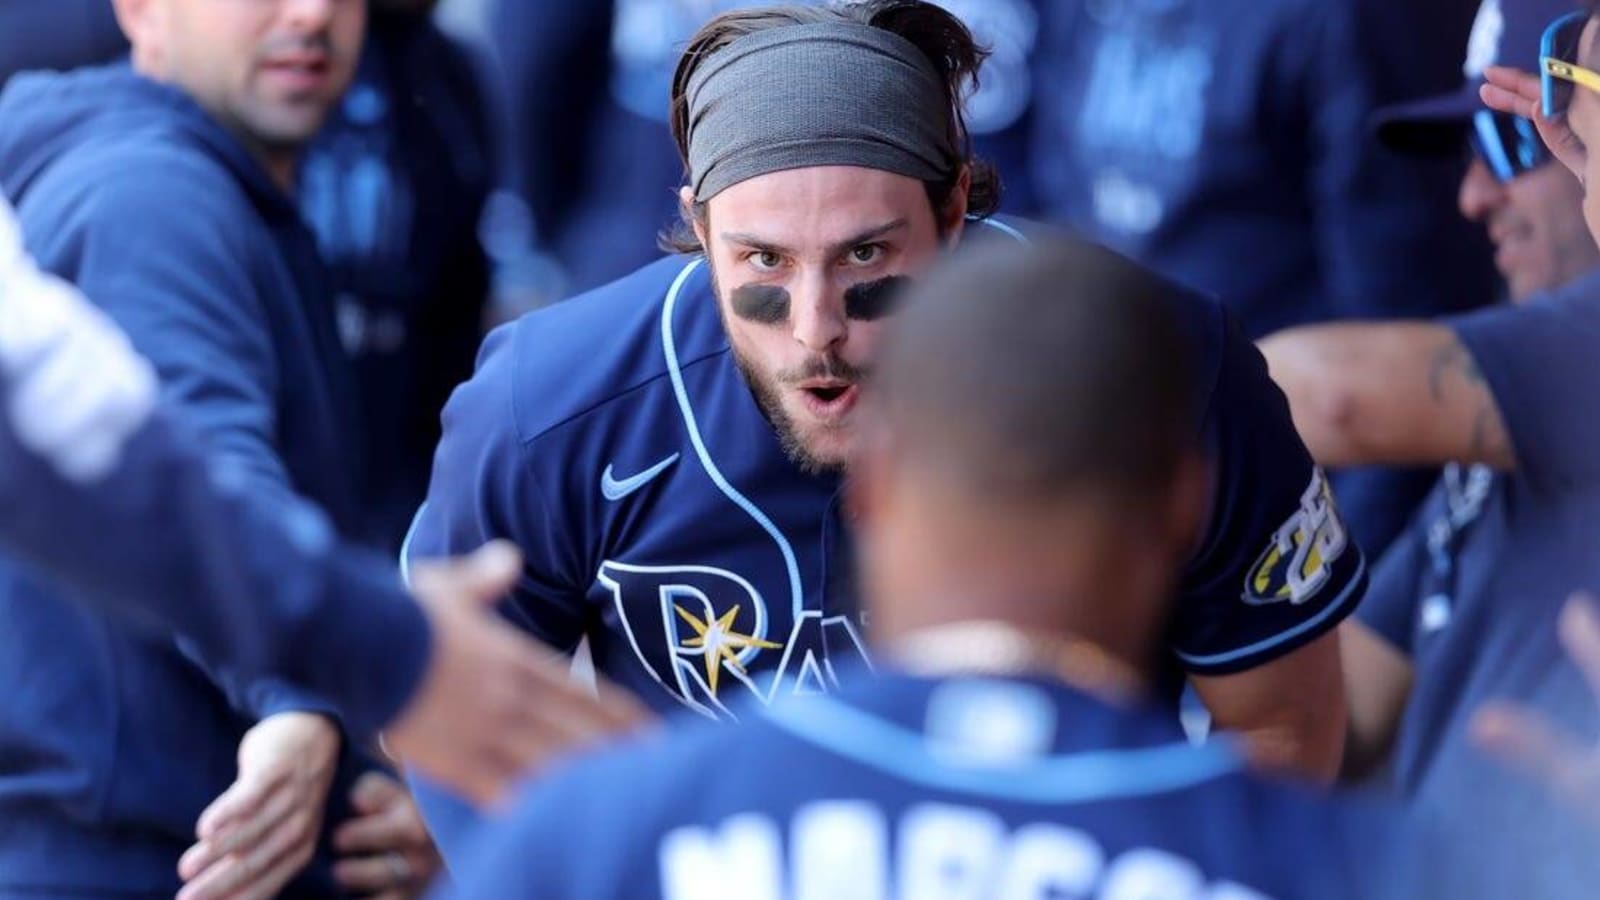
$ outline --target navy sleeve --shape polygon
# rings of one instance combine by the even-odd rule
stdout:
[[[272,514],[281,515],[298,502],[275,445],[277,371],[265,324],[266,315],[252,279],[252,239],[230,223],[244,221],[251,212],[228,205],[238,191],[209,172],[183,168],[175,160],[164,185],[118,179],[87,187],[88,194],[59,231],[44,235],[23,225],[28,240],[55,244],[38,258],[69,262],[76,287],[111,316],[158,372],[164,402],[185,421],[216,465]],[[212,673],[235,707],[260,718],[302,702],[321,712],[332,707],[271,681],[256,687],[231,666]],[[189,206],[152,207],[152,199],[169,190],[174,197],[209,191],[210,196]]]
[[[0,416],[0,502],[26,514],[0,516],[0,547],[103,612],[140,619],[181,636],[196,656],[248,676],[278,675],[256,688],[264,707],[277,711],[284,703],[325,704],[295,695],[285,682],[304,685],[331,699],[351,732],[367,736],[389,721],[409,699],[422,675],[429,651],[428,625],[417,606],[400,591],[390,567],[375,557],[339,544],[318,511],[303,503],[280,514],[254,502],[251,493],[214,476],[191,436],[159,412],[129,437],[113,470],[91,483],[70,480],[38,454],[20,444],[7,416]]]
[[[465,554],[498,537],[516,543],[524,557],[524,568],[507,610],[513,619],[545,642],[570,653],[583,637],[585,625],[585,595],[589,579],[579,576],[572,538],[575,527],[556,518],[557,510],[532,466],[531,449],[518,433],[515,395],[527,386],[517,384],[520,322],[493,331],[484,344],[475,376],[455,392],[443,413],[443,437],[437,451],[427,499],[416,516],[402,552],[402,565],[408,568],[414,561]]]
[[[1216,377],[1207,403],[1203,428],[1215,471],[1208,531],[1186,569],[1170,638],[1173,651],[1189,671],[1204,675],[1229,674],[1253,668],[1284,655],[1329,631],[1354,609],[1366,584],[1363,555],[1343,524],[1324,475],[1316,468],[1293,426],[1285,398],[1269,377],[1263,357],[1225,314],[1222,321]]]
[[[103,612],[147,619],[156,628],[182,634],[199,656],[250,674],[271,673],[328,693],[357,732],[368,733],[392,717],[414,690],[429,651],[427,624],[382,562],[341,547],[318,510],[302,502],[278,509],[257,502],[249,486],[203,456],[198,437],[156,405],[156,375],[119,329],[72,286],[40,271],[24,252],[11,209],[0,199],[0,506],[21,513],[0,517],[0,548]]]
[[[1535,483],[1557,486],[1590,481],[1600,476],[1600,417],[1590,413],[1600,387],[1600,278],[1590,277],[1519,306],[1500,306],[1457,317],[1448,322],[1477,365],[1502,416],[1521,474]]]
[[[337,544],[318,512],[306,505],[278,517],[255,504],[249,495],[216,480],[188,437],[159,414],[131,437],[114,471],[94,483],[73,483],[17,441],[6,417],[0,417],[0,497],[6,508],[27,513],[0,517],[0,547],[104,612],[142,619],[183,636],[201,657],[255,676],[270,672],[330,697],[353,732],[367,735],[388,721],[408,700],[426,664],[430,637],[421,612],[399,589],[388,567],[376,558]],[[290,688],[280,680],[264,686],[263,703],[280,707]]]

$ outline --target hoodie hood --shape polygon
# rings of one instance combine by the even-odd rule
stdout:
[[[31,72],[10,79],[0,97],[0,190],[15,203],[21,203],[31,186],[61,158],[87,147],[101,148],[125,142],[170,141],[197,147],[226,167],[264,212],[294,212],[291,201],[244,146],[180,89],[142,77],[125,61],[63,73]]]

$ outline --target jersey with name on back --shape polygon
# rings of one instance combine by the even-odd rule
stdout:
[[[1364,815],[1322,806],[1309,791],[1255,780],[1226,743],[1191,746],[1161,708],[1115,709],[1061,684],[1044,680],[962,677],[931,680],[888,674],[836,696],[793,699],[735,727],[692,726],[580,761],[532,787],[506,823],[487,837],[461,871],[465,897],[807,900],[826,898],[1090,897],[1134,900],[1368,896],[1353,885],[1383,867],[1381,858],[1363,855],[1355,867],[1354,846],[1383,831],[1349,831]]]

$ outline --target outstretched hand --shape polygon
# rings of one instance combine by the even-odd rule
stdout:
[[[579,747],[639,728],[653,719],[646,709],[628,693],[602,682],[596,694],[571,680],[568,660],[504,622],[491,607],[508,592],[521,570],[521,554],[507,541],[495,541],[460,559],[412,567],[412,588],[433,626],[433,647],[427,671],[416,696],[384,734],[385,746],[404,762],[478,803],[497,802],[514,782],[552,759]]]
[[[1544,116],[1541,100],[1541,82],[1538,75],[1509,67],[1491,66],[1484,72],[1487,83],[1480,88],[1480,97],[1489,108],[1504,113],[1520,116],[1533,121],[1542,140],[1554,158],[1570,171],[1582,182],[1585,176],[1586,149],[1563,115],[1552,119]]]
[[[1600,826],[1600,746],[1567,732],[1539,712],[1515,703],[1488,703],[1472,720],[1473,739],[1484,749],[1507,764],[1542,781],[1550,791]],[[1566,602],[1559,620],[1559,637],[1571,661],[1580,669],[1600,707],[1600,614],[1594,598],[1586,594],[1575,594]]]

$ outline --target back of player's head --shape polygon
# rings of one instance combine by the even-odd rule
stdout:
[[[993,167],[973,155],[962,106],[987,55],[958,17],[926,0],[865,0],[827,5],[781,5],[733,10],[709,20],[689,41],[675,71],[670,98],[671,128],[696,200],[685,213],[703,219],[705,202],[731,178],[776,168],[832,164],[884,168],[922,179],[936,214],[945,209],[967,173],[967,215],[984,217],[998,207],[1001,183]],[[839,83],[853,74],[908,83],[890,86],[877,109],[853,109],[839,99],[854,97],[857,106],[871,105],[871,83]],[[664,247],[681,252],[701,250],[689,221],[662,237]],[[877,29],[881,42],[856,39],[841,34],[851,27]],[[932,82],[931,102],[922,101],[922,87],[909,84],[926,75]],[[898,167],[891,161],[898,150],[916,160],[912,169]],[[706,145],[717,145],[708,164]],[[894,58],[901,49],[916,59]],[[850,148],[848,152],[831,153],[829,148]]]
[[[1142,503],[1155,512],[1195,445],[1195,417],[1186,375],[1188,350],[1173,316],[1172,285],[1106,249],[1067,238],[1049,238],[1030,245],[1000,242],[957,256],[908,295],[874,382],[876,437],[891,447],[896,467],[913,467],[974,503],[1015,507],[1092,499],[1136,513]]]

